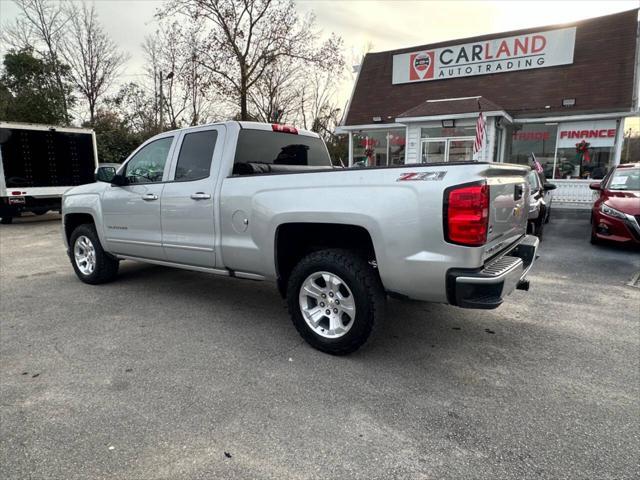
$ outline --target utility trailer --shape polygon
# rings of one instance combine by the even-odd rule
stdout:
[[[62,194],[71,187],[94,182],[95,171],[98,165],[95,133],[90,129],[4,122],[0,121],[0,223],[7,224],[24,212],[31,212],[39,216],[51,210],[60,211]]]

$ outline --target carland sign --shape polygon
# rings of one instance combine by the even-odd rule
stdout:
[[[491,74],[555,66],[573,63],[576,28],[572,27],[490,40],[394,55],[393,64],[392,83],[396,84],[447,79],[470,76]]]

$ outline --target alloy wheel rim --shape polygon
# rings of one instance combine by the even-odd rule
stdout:
[[[94,272],[96,265],[96,255],[94,246],[90,239],[86,236],[82,235],[77,238],[74,245],[74,257],[76,265],[83,275],[89,275]]]
[[[324,271],[319,271],[308,276],[302,284],[299,295],[299,303],[302,315],[308,326],[317,334],[325,338],[338,338],[344,336],[352,327],[355,319],[356,311],[355,300],[352,292],[348,285],[336,274]]]

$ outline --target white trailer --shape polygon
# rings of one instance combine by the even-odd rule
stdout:
[[[51,210],[60,210],[62,194],[71,187],[93,182],[98,162],[95,134],[92,129],[64,127],[45,125],[4,122],[0,121],[0,222],[5,224],[10,223],[24,212],[31,212],[39,215]]]

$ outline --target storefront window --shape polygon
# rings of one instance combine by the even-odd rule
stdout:
[[[618,128],[618,122],[614,119],[564,123],[559,125],[556,165],[553,178],[572,179],[602,179],[608,173],[612,166],[614,158],[613,154],[616,135]]]
[[[366,166],[382,166],[389,165],[404,164],[405,158],[405,148],[406,136],[405,129],[396,129],[365,130],[353,133],[353,160],[355,165]]]
[[[440,126],[436,127],[429,127],[421,128],[421,138],[435,138],[458,137],[475,137],[476,129],[475,124],[470,126],[458,126],[449,128],[445,128]]]
[[[557,124],[525,124],[514,128],[511,137],[512,142],[511,147],[511,153],[507,161],[514,163],[523,164],[531,166],[531,154],[535,155],[536,159],[540,162],[544,169],[544,173],[547,178],[552,178],[557,135]]]
[[[613,157],[613,147],[587,147],[585,152],[584,147],[577,147],[570,148],[558,148],[557,160],[554,178],[569,179],[602,179],[608,173]]]

